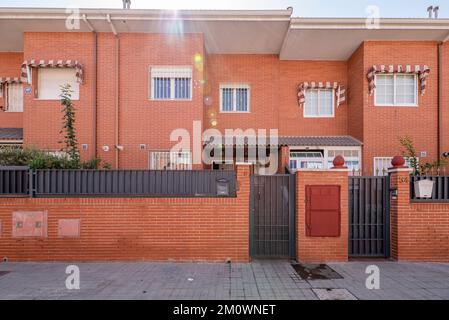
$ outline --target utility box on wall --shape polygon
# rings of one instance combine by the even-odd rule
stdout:
[[[12,223],[13,221],[13,237],[47,237],[47,212],[13,212]]]
[[[341,223],[340,186],[336,185],[306,185],[306,213],[305,217],[306,221],[306,235],[312,237],[340,237]]]

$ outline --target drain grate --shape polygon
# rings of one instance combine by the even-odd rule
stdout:
[[[9,271],[0,271],[0,277],[6,275],[7,274],[11,272]]]
[[[351,294],[348,290],[344,289],[312,289],[317,296],[320,300],[358,300],[355,296]]]
[[[324,280],[339,279],[343,279],[343,277],[329,266],[325,264],[292,264],[292,266],[299,276],[304,280]]]

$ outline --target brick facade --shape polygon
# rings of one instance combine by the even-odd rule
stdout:
[[[0,258],[6,257],[11,261],[86,261],[143,260],[162,261],[166,260],[185,261],[222,261],[228,260],[244,262],[249,261],[249,166],[237,166],[237,178],[239,187],[237,198],[187,198],[107,199],[101,198],[85,199],[0,199],[0,220],[2,225],[0,247]],[[48,217],[48,237],[12,237],[12,216],[15,211],[45,211]],[[80,237],[64,237],[60,235],[60,224],[69,219],[80,219]]]
[[[318,263],[334,261],[348,261],[348,174],[347,170],[329,170],[327,171],[298,171],[296,174],[296,216],[297,218],[296,225],[297,239],[296,237],[297,260],[304,263]],[[307,185],[335,185],[340,186],[341,197],[340,201],[341,211],[340,237],[310,237],[306,235],[306,229],[305,216],[306,212],[305,195]]]
[[[116,90],[115,78],[117,71],[115,67],[116,39],[111,33],[98,33],[97,38],[97,111],[96,128],[97,142],[94,147],[93,54],[94,35],[87,33],[40,33],[26,32],[24,36],[24,53],[0,53],[0,76],[18,76],[22,59],[77,59],[83,63],[85,70],[85,83],[81,85],[80,100],[75,102],[77,109],[78,139],[80,144],[89,144],[88,150],[82,150],[82,159],[92,158],[96,150],[99,157],[117,167],[125,169],[148,168],[149,150],[167,151],[175,144],[170,139],[171,130],[182,127],[192,133],[193,120],[203,122],[203,128],[232,129],[278,129],[281,136],[304,136],[351,135],[363,142],[363,169],[365,174],[373,174],[373,156],[391,156],[400,152],[399,137],[408,135],[413,138],[417,151],[427,151],[427,156],[419,158],[422,162],[431,162],[437,158],[438,117],[438,79],[437,42],[406,42],[365,41],[347,61],[283,61],[276,55],[238,54],[206,54],[202,33],[181,35],[125,33],[119,35],[120,42],[119,55],[120,90]],[[427,65],[431,68],[426,95],[418,95],[419,107],[374,107],[374,97],[369,95],[366,73],[373,64],[396,64]],[[34,99],[34,94],[24,94],[25,110],[23,114],[0,113],[0,127],[24,127],[24,144],[49,149],[59,149],[61,118],[59,102]],[[347,101],[335,110],[335,118],[305,118],[297,100],[297,85],[305,81],[337,81],[347,87]],[[192,101],[150,101],[149,68],[153,65],[194,65]],[[219,111],[219,85],[226,83],[249,83],[251,90],[250,112],[225,114]],[[449,104],[448,95],[443,89],[442,98],[441,152],[449,151],[449,145],[445,134],[449,127],[445,116]],[[442,64],[449,62],[449,48],[446,43],[443,47]],[[118,93],[120,102],[118,125],[116,129],[115,99]],[[116,135],[124,150],[115,154]],[[195,56],[201,57],[201,64],[195,64]],[[108,152],[102,151],[105,144],[111,148]],[[448,81],[447,75],[443,74],[443,85]],[[147,147],[143,150],[139,149],[141,144]]]
[[[390,183],[392,188],[397,190],[398,193],[397,198],[391,200],[391,255],[393,259],[405,261],[449,262],[449,204],[445,203],[411,203],[410,198],[410,180],[408,170],[399,170],[392,171]]]

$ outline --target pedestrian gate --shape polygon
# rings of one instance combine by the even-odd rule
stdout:
[[[349,257],[389,257],[390,253],[390,241],[389,186],[389,177],[360,176],[358,177],[349,177]]]
[[[295,258],[295,243],[296,239],[295,232],[295,175],[283,174],[269,176],[255,175],[251,176],[251,195],[250,199],[251,203],[250,222],[250,254],[252,257],[265,258]]]

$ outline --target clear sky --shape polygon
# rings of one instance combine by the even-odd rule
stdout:
[[[294,16],[309,17],[366,17],[366,8],[371,5],[375,5],[379,7],[381,17],[391,17],[406,18],[410,17],[419,18],[423,18],[427,17],[426,8],[430,5],[440,5],[440,17],[445,18],[449,18],[449,0],[131,0],[133,8],[139,9],[143,8],[150,9],[284,9],[291,5],[294,9]],[[122,8],[122,0],[0,0],[0,7],[68,7],[91,8]]]

